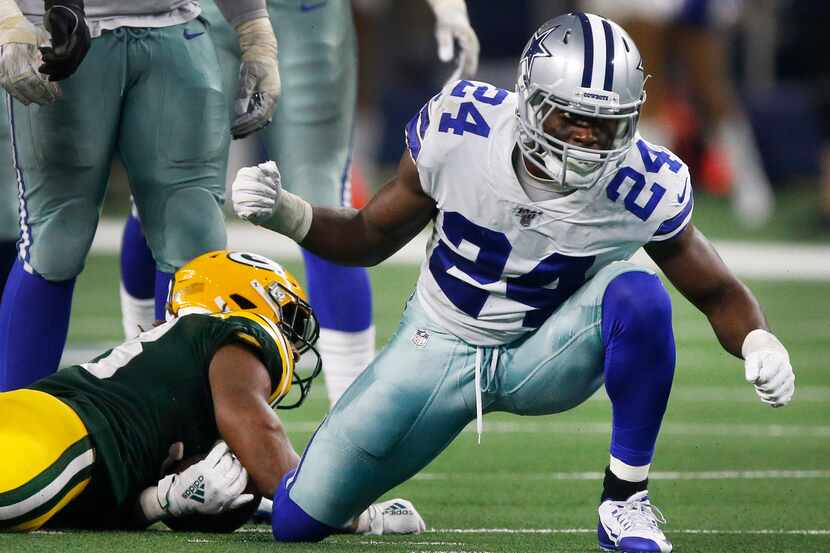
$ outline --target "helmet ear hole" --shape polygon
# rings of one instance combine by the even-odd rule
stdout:
[[[230,294],[230,298],[237,304],[239,308],[244,310],[248,309],[252,309],[256,308],[256,305],[245,297],[238,293]]]

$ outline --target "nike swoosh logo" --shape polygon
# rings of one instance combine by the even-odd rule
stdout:
[[[684,188],[682,194],[678,194],[677,196],[678,202],[679,204],[683,204],[686,196],[686,193],[688,189],[688,180],[684,183]]]
[[[328,0],[323,0],[318,2],[312,3],[305,3],[305,2],[301,4],[300,8],[302,12],[307,12],[315,10],[322,7],[328,3]]]
[[[191,40],[204,34],[204,31],[200,32],[196,32],[192,33],[185,29],[183,33],[184,38],[187,40]]]

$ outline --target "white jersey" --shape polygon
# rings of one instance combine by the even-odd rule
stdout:
[[[166,27],[187,22],[197,17],[201,11],[198,0],[85,0],[84,5],[87,23],[92,37],[98,37],[104,30],[111,30],[121,27]],[[44,0],[18,0],[18,5],[23,13],[33,24],[43,26],[44,7]]]
[[[469,80],[449,84],[410,121],[405,132],[410,155],[415,160],[424,192],[436,201],[439,210],[417,285],[417,298],[431,318],[459,337],[475,345],[507,344],[541,325],[583,283],[611,262],[629,259],[645,243],[673,238],[690,223],[693,203],[688,167],[666,149],[649,143],[638,135],[618,167],[594,186],[546,201],[531,202],[512,168],[517,135],[516,94],[484,83]]]

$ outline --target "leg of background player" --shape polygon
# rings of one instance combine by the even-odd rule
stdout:
[[[272,124],[256,134],[266,145],[267,155],[278,161],[287,187],[317,205],[338,206],[351,204],[349,184],[350,145],[356,100],[356,48],[350,3],[332,2],[311,11],[303,11],[295,4],[270,1],[268,6],[275,32],[280,42],[280,70],[283,89]],[[322,328],[318,347],[322,356],[329,398],[332,405],[374,356],[374,327],[371,322],[371,293],[367,270],[360,268],[338,266],[305,253],[309,297],[319,316]],[[224,88],[229,99],[235,96],[238,76],[239,53],[234,34],[227,26],[213,2],[206,0],[202,3],[204,17],[212,23],[211,34],[216,43],[224,76]]]
[[[260,133],[270,154],[280,165],[287,187],[318,206],[350,206],[350,143],[356,103],[356,42],[350,3],[331,2],[313,11],[302,11],[294,4],[273,2],[268,3],[272,21],[280,43],[280,66],[283,88],[272,125]],[[374,330],[371,313],[371,293],[367,270],[360,268],[339,266],[304,253],[310,299],[322,326],[318,347],[322,357],[330,403],[333,405],[351,383],[365,368],[374,355]]]
[[[151,328],[155,321],[155,278],[156,268],[152,253],[147,245],[140,222],[134,213],[131,213],[126,222],[122,239],[120,257],[121,276],[120,297],[121,303],[122,323],[126,339],[132,338],[144,330]]]
[[[18,188],[14,163],[11,155],[9,122],[8,117],[2,116],[0,120],[0,147],[4,153],[0,154],[0,290],[1,292],[17,255],[16,242],[19,236],[20,229],[18,207]]]
[[[612,404],[613,419],[610,468],[607,472],[602,499],[627,500],[632,494],[646,489],[648,472],[672,384],[675,362],[675,347],[671,321],[671,305],[669,296],[657,276],[643,272],[630,272],[617,277],[608,285],[603,300],[602,333],[605,351],[605,387]]]
[[[331,406],[335,404],[345,391],[369,363],[374,355],[375,331],[371,316],[371,291],[366,270],[336,265],[303,250],[305,262],[310,301],[321,325],[320,338],[318,347],[324,364],[327,389]]]
[[[0,390],[15,389],[56,371],[66,339],[75,277],[80,273],[98,222],[98,209],[102,202],[114,146],[114,130],[117,126],[122,55],[110,55],[120,44],[110,33],[93,40],[89,53],[75,75],[61,83],[63,95],[60,102],[46,106],[23,106],[15,101],[11,103],[10,116],[14,157],[19,185],[21,234],[19,256],[10,274],[0,310]]]
[[[2,307],[0,311],[0,350],[3,354],[0,369],[0,391],[8,391],[24,387],[56,371],[58,367],[68,331],[70,311],[75,278],[53,282],[24,269],[24,262],[18,258],[13,266],[3,292]]]
[[[141,44],[144,67],[141,78],[131,88],[122,110],[119,149],[130,179],[134,199],[146,238],[157,264],[155,278],[155,317],[163,318],[170,278],[176,269],[200,254],[226,247],[226,237],[222,207],[225,189],[224,166],[230,137],[226,101],[223,91],[216,53],[206,24],[200,19],[180,25],[143,30],[130,38],[133,44]],[[198,35],[188,41],[182,33],[185,29]]]

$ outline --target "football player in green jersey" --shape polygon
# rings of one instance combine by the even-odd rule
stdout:
[[[81,527],[140,527],[165,517],[219,513],[254,498],[242,493],[250,478],[255,492],[270,498],[284,474],[300,462],[273,407],[296,407],[304,400],[321,364],[314,346],[319,332],[317,321],[297,280],[274,261],[253,253],[217,251],[196,258],[175,273],[168,304],[169,320],[84,364],[70,367],[20,390],[0,394],[0,530],[26,531],[49,525]],[[367,520],[365,530],[424,529],[414,508],[411,515],[391,517],[385,524]],[[188,456],[210,454],[203,460],[176,474],[159,479],[161,466],[183,454]],[[303,377],[294,371],[300,356],[312,356],[312,369]],[[299,388],[291,405],[284,405],[292,387]]]

